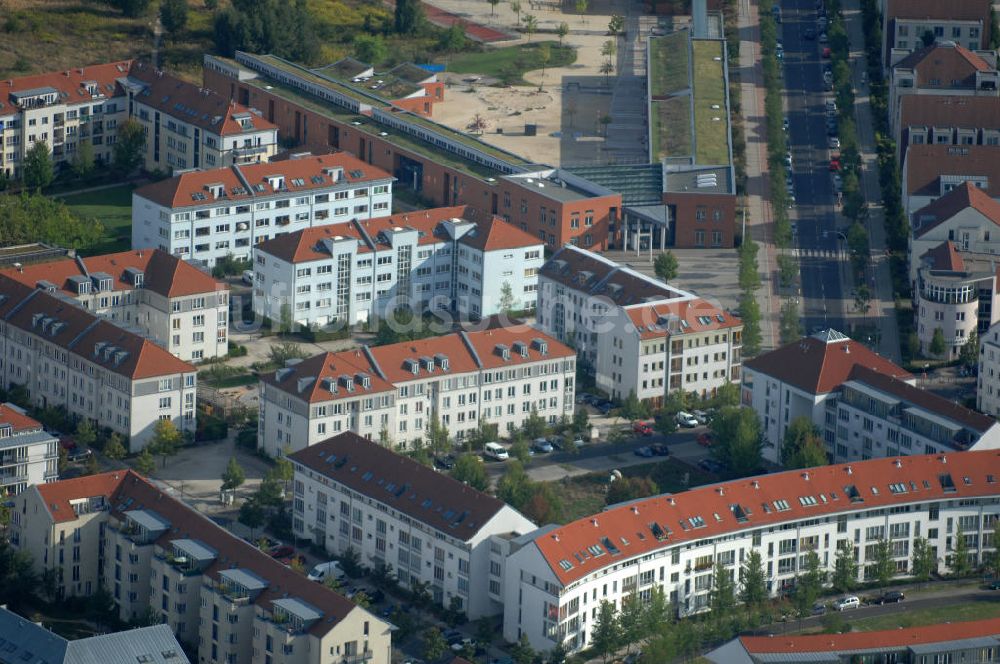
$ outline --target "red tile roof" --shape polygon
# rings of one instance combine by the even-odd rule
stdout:
[[[338,167],[343,169],[341,183],[345,185],[373,183],[392,180],[389,174],[345,152],[331,154],[209,170],[186,172],[136,189],[134,195],[165,207],[176,208],[217,205],[220,200],[230,203],[249,202],[256,198],[273,196],[283,192],[273,189],[267,180],[268,176],[284,176],[285,192],[289,197],[304,192],[336,186],[325,170]],[[224,198],[215,199],[210,190],[211,185],[221,185],[225,192]],[[254,191],[249,191],[237,172],[241,173]],[[296,178],[304,182],[300,185],[293,183]]]
[[[965,209],[971,208],[977,211],[996,225],[1000,226],[1000,204],[972,182],[966,181],[949,192],[922,208],[913,213],[915,237],[919,238]]]
[[[448,367],[447,371],[441,369],[437,362],[433,373],[449,374],[475,372],[479,368],[476,359],[461,339],[460,334],[451,333],[423,339],[370,348],[372,354],[389,383],[401,383],[427,377],[427,371],[421,366],[416,375],[406,365],[406,360],[410,359],[419,361],[421,357],[433,358],[438,354],[442,354],[448,358]]]
[[[983,25],[988,27],[990,18],[990,0],[951,0],[945,3],[940,0],[887,0],[886,9],[886,19],[894,18],[919,20],[924,19],[942,21],[984,21]]]
[[[994,68],[979,55],[959,45],[949,42],[936,42],[931,45],[914,51],[896,64],[895,69],[913,69],[917,76],[916,87],[920,88],[933,87],[943,89],[951,89],[975,87],[975,73],[982,71],[990,71]]]
[[[1000,451],[987,451],[885,458],[782,472],[701,487],[677,494],[666,494],[619,505],[540,534],[533,540],[558,580],[565,586],[605,568],[672,545],[801,520],[901,504],[946,499],[958,500],[997,495],[1000,475]],[[906,493],[892,493],[889,484],[902,483]],[[950,475],[951,482],[947,487],[942,484],[942,475]],[[788,509],[779,509],[775,501],[787,501]]]
[[[591,296],[606,298],[616,305],[624,307],[639,305],[647,302],[688,297],[687,293],[678,290],[655,278],[647,276],[627,266],[619,265],[600,255],[572,245],[564,245],[547,260],[540,270],[540,275],[562,284],[567,287]]]
[[[815,395],[829,393],[846,380],[855,366],[865,366],[879,372],[906,380],[913,376],[889,360],[880,356],[858,342],[845,338],[828,342],[811,335],[744,362],[745,369],[763,374],[799,388],[808,393]]]
[[[529,247],[537,245],[543,245],[544,241],[499,218],[494,217],[480,224],[480,231],[473,235],[464,236],[461,240],[462,244],[484,251],[491,251]]]
[[[1000,97],[992,96],[947,95],[905,95],[900,98],[900,126],[904,129],[908,127],[983,128],[995,128],[996,119],[1000,114]]]
[[[375,393],[394,392],[394,387],[377,375],[364,354],[360,351],[344,351],[336,353],[327,352],[307,359],[286,369],[282,369],[262,375],[262,381],[311,403],[328,401],[350,395],[356,396]],[[340,376],[350,376],[353,380],[353,391],[349,393],[340,381]],[[371,380],[369,389],[364,388],[357,377],[359,373],[367,374]],[[337,385],[338,395],[334,395],[324,383],[324,379],[330,379]]]
[[[54,522],[59,523],[74,521],[77,517],[70,504],[71,500],[102,496],[108,499],[131,471],[113,471],[105,473],[59,481],[51,483],[34,485],[40,495]]]
[[[115,278],[114,290],[134,290],[132,282],[126,279],[125,269],[129,267],[143,271],[143,288],[167,297],[175,297],[205,293],[229,289],[227,285],[202,272],[189,263],[158,249],[141,249],[110,254],[81,258],[89,274],[104,272]],[[19,270],[14,268],[2,269],[0,273],[33,288],[42,280],[52,283],[64,292],[76,298],[77,292],[68,282],[69,277],[85,275],[74,258],[60,258],[54,261],[35,263],[24,266]]]
[[[290,460],[359,492],[365,494],[419,522],[455,537],[461,541],[468,541],[506,505],[502,501],[385,447],[348,431],[289,455]]]
[[[909,145],[906,152],[903,177],[904,195],[940,196],[940,178],[945,175],[958,176],[986,176],[987,182],[986,193],[991,197],[1000,198],[1000,146],[978,145],[922,145]]]
[[[42,424],[29,416],[21,409],[9,403],[0,404],[0,424],[10,425],[14,434],[27,431],[36,431],[42,429]]]
[[[965,270],[965,264],[956,247],[950,240],[949,240],[926,252],[920,257],[933,270],[961,272]]]
[[[135,96],[136,101],[214,134],[226,137],[261,131],[276,131],[278,127],[247,107],[230,100],[206,88],[202,88],[154,68],[145,62],[135,62],[129,72],[129,78],[143,83],[146,88]],[[252,124],[250,128],[245,129],[235,116],[248,116]]]
[[[740,642],[748,653],[759,655],[766,654],[798,654],[903,648],[914,645],[953,641],[992,636],[1000,636],[1000,617],[978,621],[954,622],[867,632],[851,632],[839,634],[787,635],[765,636],[740,636]]]
[[[83,84],[93,82],[97,84],[100,93],[106,97],[123,96],[125,92],[115,83],[118,79],[126,76],[133,61],[122,61],[71,69],[64,71],[33,75],[0,81],[0,116],[19,112],[19,108],[10,101],[9,94],[44,88],[55,88],[60,94],[60,102],[69,105],[76,103],[93,103],[94,99]]]
[[[468,331],[465,336],[476,351],[484,369],[492,369],[561,358],[576,357],[576,352],[564,344],[525,323],[506,327],[498,327],[477,331]],[[497,349],[497,344],[503,344],[510,349],[510,359],[505,361]],[[526,357],[522,357],[514,347],[515,342],[523,342],[526,352]],[[534,341],[536,338],[546,343],[546,349],[544,356]],[[448,347],[449,343],[442,343],[441,347]]]
[[[638,332],[641,339],[651,339],[679,334],[696,333],[742,326],[741,319],[728,313],[710,302],[701,298],[694,298],[644,306],[627,310],[628,317]],[[687,326],[681,325],[684,320]]]

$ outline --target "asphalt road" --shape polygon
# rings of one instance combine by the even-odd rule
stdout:
[[[785,49],[784,63],[786,112],[789,122],[788,143],[792,156],[792,177],[797,204],[791,215],[797,226],[795,244],[800,262],[801,297],[799,309],[806,334],[816,327],[845,329],[843,310],[843,292],[839,264],[846,249],[843,236],[838,236],[835,211],[836,197],[832,175],[829,170],[830,153],[827,136],[825,99],[829,98],[823,89],[821,50],[823,46],[815,40],[807,40],[804,35],[809,27],[819,33],[814,0],[786,0],[783,5],[783,21],[779,37]]]

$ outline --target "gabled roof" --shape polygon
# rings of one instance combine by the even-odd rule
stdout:
[[[133,61],[126,60],[120,61],[16,78],[0,81],[0,116],[18,112],[19,108],[11,101],[11,95],[30,91],[50,89],[58,93],[60,103],[70,105],[78,103],[92,104],[95,99],[86,89],[85,84],[95,83],[101,98],[124,95],[123,90],[116,84],[116,80],[126,75]]]
[[[902,627],[894,629],[865,632],[850,632],[834,634],[787,635],[771,636],[743,636],[738,639],[747,652],[754,655],[773,654],[791,654],[806,657],[811,653],[847,652],[864,650],[897,649],[920,644],[943,643],[981,637],[1000,637],[1000,617],[984,620],[961,622],[949,622],[916,627]]]
[[[827,335],[826,340],[814,336],[806,337],[744,362],[745,368],[794,386],[811,395],[825,394],[831,392],[847,379],[855,366],[861,365],[882,373],[904,379],[913,378],[908,372],[859,343],[842,336]]]
[[[340,186],[345,188],[355,184],[392,181],[389,174],[345,152],[319,156],[313,156],[208,170],[186,172],[136,189],[134,195],[168,208],[199,207],[218,205],[220,201],[228,203],[250,202],[257,198],[269,197],[283,193],[288,196],[315,190]],[[284,176],[284,189],[274,189],[268,179],[273,176]],[[343,168],[339,183],[332,180],[326,169]],[[212,191],[212,186],[222,186],[224,195],[216,199]]]
[[[158,110],[167,115],[217,135],[226,137],[261,131],[276,131],[278,127],[244,105],[229,100],[209,89],[199,87],[155,68],[144,62],[134,62],[129,72],[129,77],[132,81],[141,83],[144,89],[134,97],[138,102]],[[244,128],[240,118],[249,122],[249,127]]]
[[[399,511],[417,521],[464,542],[472,539],[490,519],[507,506],[502,501],[411,459],[356,434],[346,432],[288,456],[290,460]]]
[[[655,304],[628,309],[627,313],[631,322],[641,339],[651,339],[679,334],[696,333],[742,326],[742,320],[703,298],[695,298]]]
[[[975,87],[975,73],[993,70],[992,66],[979,55],[953,42],[935,42],[934,44],[915,50],[896,64],[894,69],[913,69],[917,74],[916,88],[936,87],[947,89]]]
[[[28,415],[20,408],[10,403],[0,404],[0,425],[10,425],[13,434],[30,431],[37,431],[43,428],[41,423]]]
[[[995,198],[1000,197],[1000,146],[982,145],[947,145],[943,144],[929,145],[911,145],[907,147],[904,165],[903,181],[904,195],[911,196],[916,195],[937,197],[941,195],[940,181],[942,176],[967,177],[985,176],[987,180],[985,190],[988,195]]]
[[[118,487],[128,471],[113,471],[110,472],[64,480],[57,482],[33,485],[29,490],[36,490],[54,522],[62,523],[76,520],[76,516],[70,504],[70,500],[100,497],[109,498]]]
[[[975,210],[995,225],[1000,226],[1000,204],[981,189],[969,181],[965,181],[954,189],[929,204],[913,213],[913,219],[915,223],[914,236],[920,238],[939,225],[947,221],[960,212],[970,208]]]
[[[336,353],[327,352],[311,357],[289,367],[261,375],[261,381],[278,388],[310,403],[329,401],[341,397],[391,392],[395,390],[391,384],[379,377],[369,362],[366,355],[360,351],[344,351]],[[358,378],[359,373],[370,377],[370,386],[366,389]],[[342,382],[341,378],[346,376],[353,380],[350,392]],[[332,393],[328,381],[337,386],[337,394]]]
[[[544,241],[497,217],[493,217],[480,223],[476,229],[465,235],[459,240],[460,243],[482,251],[492,251],[544,245]]]
[[[550,359],[576,357],[575,351],[564,344],[526,324],[521,324],[504,327],[495,327],[483,330],[466,332],[465,337],[475,350],[483,369],[490,369],[513,366]],[[509,349],[509,359],[505,360],[497,348],[499,344]],[[544,342],[544,353],[538,342],[538,341]],[[519,349],[523,349],[525,355],[521,356]],[[446,344],[441,344],[443,351]]]
[[[72,277],[87,276],[80,267],[81,261],[89,274],[104,272],[115,278],[113,290],[134,290],[133,281],[127,277],[126,269],[140,270],[143,274],[142,288],[159,294],[165,297],[176,297],[214,292],[220,290],[228,290],[228,286],[216,280],[187,262],[159,249],[140,249],[76,259],[66,258],[26,265],[19,269],[12,268],[2,269],[0,273],[33,288],[43,281],[49,282],[65,293],[77,298],[77,292],[68,280]]]
[[[923,263],[933,270],[942,271],[962,272],[965,268],[964,262],[956,247],[952,241],[949,240],[926,252],[920,257]]]
[[[996,495],[1000,473],[1000,451],[986,451],[884,458],[775,473],[700,487],[677,494],[666,494],[612,506],[600,513],[565,524],[535,538],[533,542],[563,587],[608,567],[672,546],[788,522],[897,505],[947,499],[961,500]]]
[[[983,25],[988,26],[990,15],[990,0],[954,0],[944,3],[939,0],[887,0],[886,7],[886,19],[903,19],[949,21],[984,21]]]

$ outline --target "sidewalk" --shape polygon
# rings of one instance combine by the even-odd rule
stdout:
[[[877,352],[897,363],[901,362],[900,342],[895,307],[892,279],[889,260],[884,255],[886,244],[874,131],[868,87],[861,83],[862,74],[867,68],[864,46],[863,20],[859,0],[845,0],[842,6],[843,15],[851,46],[849,60],[852,64],[852,79],[855,92],[855,116],[862,162],[860,179],[862,192],[869,205],[870,214],[866,224],[870,242],[871,258],[867,276],[872,294],[870,313],[868,317],[876,326],[878,337]],[[846,302],[849,309],[853,309],[853,297]]]
[[[762,277],[762,283],[756,294],[761,314],[761,350],[774,349],[778,344],[778,318],[780,305],[777,294],[776,248],[772,239],[773,231],[769,190],[766,118],[764,114],[764,98],[763,75],[760,63],[760,35],[756,4],[745,0],[740,0],[738,27],[741,35],[740,50],[741,101],[746,139],[747,183],[747,233],[759,244],[758,267]]]

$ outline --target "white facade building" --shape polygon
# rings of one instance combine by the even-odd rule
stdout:
[[[30,417],[20,408],[13,404],[5,403],[0,405],[0,495],[15,495],[24,490],[27,486],[55,481],[58,477],[58,439],[44,430],[42,424]]]
[[[544,260],[543,243],[521,230],[496,218],[475,222],[463,218],[469,210],[465,205],[412,212],[363,221],[312,228],[277,237],[255,246],[254,311],[262,317],[281,321],[282,311],[289,311],[295,324],[325,326],[339,322],[352,324],[386,316],[406,305],[415,310],[449,310],[470,318],[481,318],[502,312],[505,290],[510,292],[510,310],[533,310],[536,304],[537,274]]]
[[[515,642],[524,634],[536,650],[550,650],[560,640],[572,651],[590,644],[602,600],[617,605],[632,594],[647,599],[653,587],[660,587],[681,616],[707,610],[715,564],[720,563],[735,580],[750,550],[760,552],[768,590],[772,596],[791,589],[809,551],[816,551],[823,569],[832,572],[838,548],[852,544],[859,564],[859,580],[873,578],[875,553],[881,539],[890,543],[897,576],[909,574],[914,538],[926,538],[943,571],[959,536],[966,538],[971,563],[978,565],[994,550],[993,527],[999,513],[1000,454],[990,451],[880,459],[765,475],[625,503],[562,526],[547,526],[517,540],[505,565],[503,637]]]
[[[298,538],[310,540],[332,554],[342,555],[352,548],[366,567],[390,566],[403,588],[418,582],[426,584],[433,600],[447,608],[458,608],[471,619],[502,612],[502,551],[491,545],[491,537],[511,538],[536,529],[536,525],[503,502],[356,434],[344,433],[300,451],[289,457],[295,469],[294,528]]]
[[[574,413],[575,352],[527,324],[474,331],[462,331],[415,341],[319,355],[262,376],[258,448],[274,458],[289,446],[293,453],[342,432],[352,432],[370,439],[382,439],[403,449],[424,438],[434,415],[456,441],[475,431],[481,422],[497,425],[501,436],[521,427],[533,411],[551,423]]]
[[[232,534],[129,469],[33,487],[18,496],[12,513],[11,540],[16,548],[31,554],[36,573],[54,569],[59,596],[87,596],[102,584],[112,595],[122,621],[154,615],[189,648],[198,652],[198,662],[217,664],[243,662],[262,664],[391,664],[391,632],[388,624],[323,585],[314,582]]]
[[[170,419],[180,431],[195,431],[196,367],[177,358],[158,345],[96,316],[75,303],[0,275],[0,373],[4,387],[22,386],[35,406],[62,406],[70,416],[86,418],[123,435],[131,452],[139,452],[151,439],[156,421]]]
[[[994,417],[1000,417],[1000,323],[996,323],[985,333],[980,336],[980,343],[977,385],[977,409],[982,412]]]
[[[597,386],[616,399],[625,399],[631,391],[644,401],[657,406],[668,393],[680,389],[707,397],[728,382],[739,383],[742,360],[742,321],[708,301],[632,270],[586,250],[568,244],[555,253],[544,265],[539,276],[538,324],[550,335],[573,346],[595,372]]]
[[[392,176],[345,153],[317,156],[310,155],[273,162],[185,173],[139,188],[133,192],[132,227],[132,248],[155,247],[179,257],[211,266],[219,259],[230,255],[250,261],[252,246],[278,235],[312,227],[388,215],[392,206]]]
[[[228,347],[229,287],[180,259],[160,250],[141,249],[100,256],[65,258],[2,270],[0,273],[27,286],[70,298],[83,308],[122,327],[154,341],[182,360],[194,361],[227,356]]]
[[[829,457],[836,462],[914,454],[947,453],[958,450],[991,449],[1000,446],[1000,428],[994,420],[915,386],[915,377],[856,342],[833,330],[827,330],[756,357],[745,365],[742,388],[742,404],[753,409],[759,415],[766,442],[763,453],[770,462],[778,463],[785,432],[791,422],[800,417],[809,418],[821,431]]]

